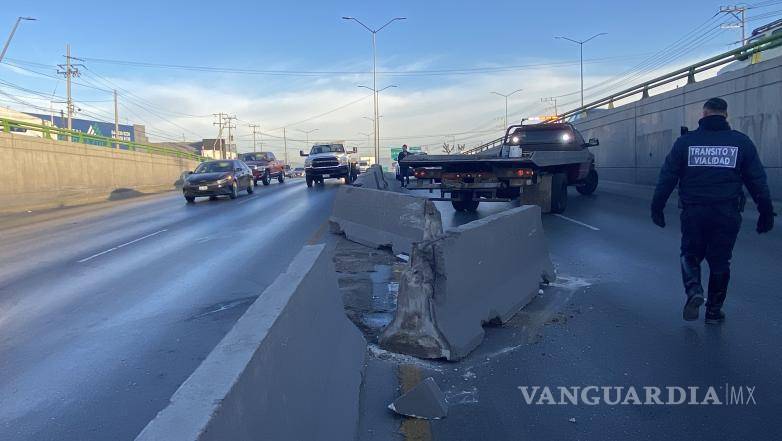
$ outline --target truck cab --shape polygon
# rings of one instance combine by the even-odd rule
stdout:
[[[250,153],[243,153],[239,155],[239,159],[243,161],[252,170],[255,186],[260,181],[265,185],[269,185],[272,178],[276,178],[279,183],[283,183],[285,178],[285,166],[283,162],[277,160],[275,156],[272,152],[254,152]]]
[[[311,188],[314,183],[323,185],[325,179],[343,179],[346,184],[352,183],[355,179],[358,173],[357,161],[350,155],[356,153],[355,148],[349,150],[341,143],[331,143],[327,144],[314,144],[308,154],[300,150],[300,156],[306,157],[304,165],[306,185]]]

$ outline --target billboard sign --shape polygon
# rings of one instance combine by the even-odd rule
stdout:
[[[121,140],[134,142],[134,131],[132,125],[119,124],[119,133],[115,133],[115,128],[113,123],[104,122],[72,118],[72,126],[73,130],[91,135],[108,137]],[[66,117],[32,113],[27,113],[45,121],[53,121],[55,126],[59,128],[67,128],[67,119]]]

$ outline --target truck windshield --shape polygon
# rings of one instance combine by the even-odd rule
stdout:
[[[554,129],[546,129],[538,128],[534,129],[524,128],[519,128],[510,134],[507,142],[513,145],[536,144],[568,144],[574,141],[574,136],[571,130],[558,128]]]
[[[310,154],[316,154],[333,152],[336,153],[344,153],[345,151],[343,145],[339,144],[327,144],[325,145],[316,145],[312,147]]]
[[[246,153],[240,155],[240,159],[244,161],[267,161],[266,155],[263,153]]]

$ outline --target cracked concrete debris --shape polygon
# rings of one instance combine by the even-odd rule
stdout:
[[[442,391],[432,377],[428,377],[390,404],[389,409],[399,414],[411,417],[425,419],[439,419],[447,416],[448,404]]]

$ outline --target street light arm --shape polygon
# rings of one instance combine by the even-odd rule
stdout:
[[[601,33],[596,34],[589,38],[583,41],[583,43],[586,43],[592,40],[593,39],[603,35],[607,35],[607,33],[603,32]]]
[[[349,17],[343,16],[342,18],[345,20],[352,20],[356,22],[373,34],[377,32],[378,31],[373,30],[367,26],[362,22],[354,17]]]
[[[585,42],[580,41],[570,38],[562,36],[556,36],[555,39],[561,39],[569,41],[580,45],[584,43]]]
[[[511,96],[519,92],[523,91],[523,89],[518,89],[514,91],[507,95],[510,96]]]
[[[395,85],[390,85],[388,86],[387,86],[379,90],[378,89],[378,94],[379,93],[385,90],[391,88],[395,88],[399,86]]]
[[[376,33],[380,31],[395,21],[401,20],[405,20],[407,18],[405,17],[397,17],[390,20],[374,32]]]

